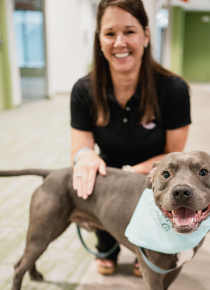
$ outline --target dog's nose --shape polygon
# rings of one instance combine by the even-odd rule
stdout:
[[[173,188],[172,192],[172,196],[177,200],[183,200],[187,198],[190,198],[192,196],[193,192],[192,188],[187,185],[177,185]]]

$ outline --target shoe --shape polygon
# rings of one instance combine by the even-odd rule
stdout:
[[[139,264],[137,259],[136,259],[133,265],[133,272],[134,276],[141,277],[142,277],[142,273],[140,268],[140,264]]]
[[[112,260],[100,259],[96,259],[97,267],[98,272],[101,274],[106,275],[110,275],[114,274],[117,268],[117,263]]]

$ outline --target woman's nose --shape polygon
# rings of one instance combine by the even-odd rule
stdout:
[[[115,41],[114,46],[115,47],[119,47],[127,45],[126,44],[124,35],[118,35]]]

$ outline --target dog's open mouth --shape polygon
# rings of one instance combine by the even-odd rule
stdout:
[[[207,218],[210,214],[210,205],[209,205],[204,209],[202,210],[194,211],[188,208],[182,207],[176,209],[171,211],[166,211],[162,206],[161,208],[163,213],[172,223],[175,230],[180,233],[190,233],[198,229],[199,226],[201,222]]]

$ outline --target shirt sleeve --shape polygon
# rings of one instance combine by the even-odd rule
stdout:
[[[175,129],[191,124],[190,105],[190,100],[189,89],[186,83],[181,78],[175,77],[170,81],[170,82],[166,91],[166,92],[162,106],[162,119],[164,126],[166,130],[171,130]]]
[[[70,103],[71,119],[71,126],[76,129],[86,131],[93,131],[93,119],[91,113],[91,98],[90,93],[84,81],[84,79],[79,79],[75,84],[72,90]]]

